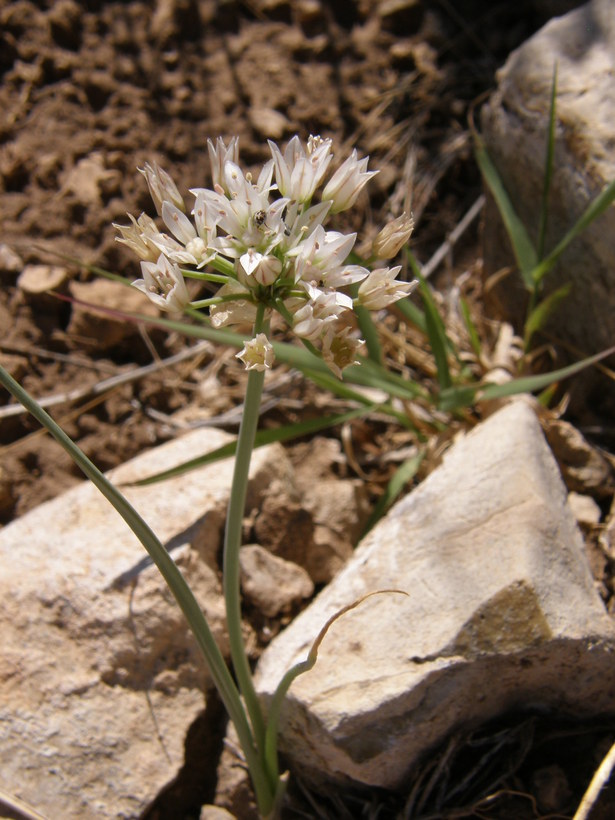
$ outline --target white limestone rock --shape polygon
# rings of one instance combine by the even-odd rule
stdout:
[[[303,658],[325,622],[339,609],[373,590],[396,588],[408,592],[408,597],[391,593],[372,597],[334,623],[322,642],[316,667],[293,683],[282,714],[281,747],[293,765],[315,780],[353,781],[390,788],[398,788],[419,757],[461,725],[481,723],[511,708],[539,706],[579,714],[592,714],[615,709],[615,629],[594,588],[581,539],[556,464],[546,444],[533,411],[523,402],[507,405],[451,448],[441,465],[416,490],[399,502],[358,547],[352,560],[303,613],[266,650],[258,667],[258,688],[266,702],[287,668]]]
[[[603,187],[615,178],[615,155],[613,148],[615,113],[615,17],[612,0],[594,0],[548,23],[512,54],[498,74],[498,88],[481,112],[482,133],[488,151],[520,217],[535,242],[537,237],[543,185],[551,90],[555,63],[558,67],[557,114],[554,171],[551,189],[546,251],[553,249]],[[571,281],[572,293],[559,305],[549,323],[549,329],[588,355],[609,348],[613,343],[615,304],[615,277],[612,261],[615,256],[615,208],[611,207],[566,250],[559,264],[545,281],[547,292]],[[484,246],[486,276],[514,262],[509,242],[493,202],[489,200],[485,217]],[[502,316],[513,319],[519,329],[526,298],[518,277],[506,276],[490,291],[498,302]],[[615,400],[613,384],[593,371],[584,379],[575,381],[575,395],[592,407],[589,392],[597,382],[602,388],[593,397],[593,404]]]
[[[265,617],[274,617],[280,613],[290,611],[293,605],[311,596],[314,591],[314,584],[306,571],[296,564],[274,555],[259,545],[243,545],[239,554],[242,593]]]
[[[186,731],[204,708],[208,672],[182,614],[141,544],[92,484],[83,483],[0,530],[0,600],[0,766],[3,787],[47,816],[73,820],[140,816],[153,798],[176,776],[183,763]],[[234,462],[229,459],[149,487],[122,489],[169,550],[192,586],[221,648],[226,651],[225,612],[214,558],[220,541]],[[110,473],[115,483],[130,482],[183,462],[225,444],[231,437],[215,430],[198,430],[146,453]],[[259,492],[289,468],[280,445],[254,451],[251,476],[258,476]]]

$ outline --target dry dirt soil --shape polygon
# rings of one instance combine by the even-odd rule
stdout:
[[[60,254],[136,278],[138,263],[116,243],[113,224],[151,208],[146,185],[136,168],[153,159],[172,173],[181,191],[208,184],[207,137],[239,135],[242,161],[249,166],[267,158],[266,138],[284,141],[294,134],[333,136],[340,157],[356,146],[380,172],[355,215],[353,226],[372,236],[384,220],[411,206],[417,221],[415,251],[425,261],[480,194],[480,181],[472,160],[467,127],[468,104],[494,83],[494,73],[507,54],[545,21],[553,4],[543,3],[421,2],[287,0],[165,0],[127,3],[17,0],[0,4],[0,242],[5,243],[0,259],[0,353],[3,363],[37,399],[91,386],[136,364],[142,365],[182,350],[184,339],[87,314],[76,300],[144,312],[144,302],[114,290],[81,265],[67,262]],[[87,403],[58,405],[55,416],[101,468],[109,468],[171,435],[163,417],[191,403],[218,414],[234,405],[234,374],[226,375],[222,391],[216,379],[203,380],[203,370],[217,354],[211,351],[196,361],[110,391]],[[20,443],[4,450],[0,476],[0,520],[5,522],[79,480],[75,469],[55,445],[41,436],[23,440],[36,426],[22,415],[1,419],[0,444]],[[47,275],[64,300],[39,293],[40,270],[20,279],[25,264],[60,267]]]
[[[283,142],[294,134],[333,136],[339,158],[355,147],[381,172],[345,227],[362,230],[368,240],[388,218],[411,207],[416,220],[414,251],[424,263],[480,195],[481,183],[472,156],[467,117],[470,104],[495,84],[495,72],[506,56],[554,13],[562,13],[577,3],[553,0],[523,0],[486,3],[481,0],[295,0],[164,0],[140,2],[0,0],[0,361],[37,399],[79,390],[81,399],[56,403],[53,414],[102,469],[109,468],[170,437],[194,415],[225,417],[240,400],[242,375],[230,352],[206,345],[195,358],[141,379],[96,392],[98,382],[183,351],[187,342],[179,336],[122,320],[117,314],[95,315],[82,303],[103,303],[111,310],[147,311],[140,294],[118,290],[91,270],[92,265],[137,278],[138,263],[114,241],[113,222],[126,222],[126,213],[152,212],[146,185],[135,169],[155,160],[173,175],[181,191],[209,184],[206,138],[238,135],[243,165],[258,165],[268,156],[267,137]],[[7,522],[81,479],[77,469],[24,413],[0,416],[0,523]],[[294,420],[308,407],[322,413],[311,391],[292,378],[266,421]],[[480,242],[474,227],[457,253],[471,269],[480,263]],[[373,449],[379,428],[357,428]],[[531,809],[515,808],[510,817],[540,816]],[[547,765],[544,758],[529,764],[533,772]],[[55,296],[40,285],[41,277],[54,286]],[[363,805],[348,816],[368,816]],[[2,390],[0,404],[10,403]]]

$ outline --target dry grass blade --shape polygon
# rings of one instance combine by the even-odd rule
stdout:
[[[595,805],[602,789],[610,779],[612,771],[615,766],[615,744],[613,744],[594,775],[574,816],[573,820],[587,820]]]
[[[485,203],[485,195],[481,194],[476,200],[444,242],[440,246],[425,265],[420,269],[424,278],[429,278],[435,271],[444,259],[449,255],[456,244],[479,214],[483,208]]]
[[[46,409],[63,404],[74,402],[90,396],[100,395],[118,386],[141,379],[162,369],[176,365],[209,349],[210,343],[205,341],[166,359],[141,367],[134,368],[126,372],[98,382],[93,385],[42,398],[38,402],[40,406]],[[20,415],[27,412],[21,404],[11,404],[0,409],[0,419]]]
[[[0,810],[2,818],[10,818],[13,820],[45,820],[44,816],[40,814],[21,800],[0,789]]]

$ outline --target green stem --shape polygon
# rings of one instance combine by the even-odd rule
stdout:
[[[236,687],[201,609],[185,579],[166,549],[146,523],[127,500],[29,394],[0,366],[0,383],[49,431],[86,475],[123,518],[146,549],[161,573],[182,610],[206,660],[214,682],[226,709],[235,726],[253,781],[258,803],[264,815],[270,811],[274,798],[274,791],[265,768],[264,760],[255,747],[251,731]]]
[[[184,277],[204,281],[221,284],[226,284],[229,280],[229,276],[225,274],[215,274],[210,272],[194,270],[186,268],[180,268],[181,272]]]
[[[223,583],[231,656],[240,691],[244,699],[250,718],[257,748],[264,761],[265,724],[261,707],[254,687],[250,666],[243,642],[241,613],[239,552],[241,545],[242,527],[247,490],[250,463],[258,421],[265,372],[249,371],[244,408],[237,444],[233,478],[226,525],[223,560]],[[254,335],[263,331],[264,319],[264,306],[259,304],[254,329]]]
[[[234,264],[229,260],[217,254],[209,263],[210,266],[222,274],[233,279],[237,279]]]
[[[223,296],[216,296],[198,301],[191,302],[190,307],[194,309],[198,309],[211,306],[240,300],[245,301],[249,301],[249,294],[237,293],[229,294]]]
[[[354,305],[354,309],[360,329],[362,335],[365,341],[369,357],[375,364],[383,366],[383,355],[378,332],[370,311],[362,305],[355,301]]]

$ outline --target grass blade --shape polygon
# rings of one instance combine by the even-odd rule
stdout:
[[[551,91],[547,144],[545,162],[545,169],[538,235],[537,251],[538,259],[542,259],[544,254],[544,249],[548,216],[549,195],[553,173],[555,138],[556,106],[557,84],[557,76],[558,70],[556,61],[554,67]]]
[[[463,408],[471,406],[474,402],[480,385],[475,384],[469,385],[455,385],[441,391],[438,401],[438,409],[447,412],[454,412]]]
[[[563,300],[568,296],[572,288],[572,283],[569,282],[550,294],[537,305],[530,313],[525,323],[524,332],[524,347],[528,351],[532,336],[544,326],[549,317]]]
[[[405,319],[414,325],[422,332],[427,335],[426,321],[424,312],[408,298],[405,298],[395,303],[394,309],[401,313],[404,319]]]
[[[377,328],[373,320],[371,312],[366,308],[359,304],[355,304],[354,309],[359,327],[367,348],[369,359],[376,364],[381,365],[383,361],[383,357]]]
[[[586,358],[573,364],[545,374],[524,377],[513,380],[505,384],[491,384],[481,388],[477,400],[487,400],[539,390],[573,375],[615,353],[615,347],[611,347],[605,351]]]
[[[481,344],[479,335],[475,325],[472,320],[468,304],[466,300],[461,296],[459,302],[463,320],[466,328],[472,349],[479,361],[481,357]]]
[[[429,286],[417,267],[415,273],[417,277],[425,311],[426,329],[428,338],[436,365],[438,382],[441,389],[449,388],[452,383],[446,349],[452,346],[447,336],[444,324],[430,290]]]
[[[369,412],[373,409],[373,405],[366,407],[361,407],[345,413],[313,419],[268,430],[257,430],[255,437],[254,449],[276,442],[283,442],[306,435],[312,434],[345,422]],[[175,467],[124,486],[145,486],[181,475],[210,463],[234,456],[236,449],[236,441],[232,441],[206,454],[194,458]]]
[[[615,179],[611,183],[607,184],[593,201],[589,205],[575,224],[546,258],[537,265],[532,273],[533,281],[537,285],[554,266],[561,255],[571,242],[594,221],[605,212],[615,199]]]
[[[392,476],[383,495],[379,499],[375,506],[362,534],[362,538],[371,530],[397,498],[400,494],[406,485],[416,474],[424,457],[424,451],[419,451],[418,453],[402,463]]]
[[[512,245],[515,257],[524,282],[529,291],[534,289],[534,283],[532,273],[536,267],[538,259],[534,246],[523,224],[519,218],[505,189],[498,173],[484,146],[482,139],[476,133],[475,138],[475,157],[480,170],[492,194]]]

